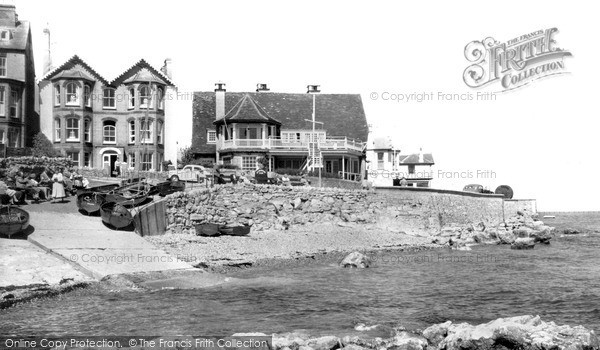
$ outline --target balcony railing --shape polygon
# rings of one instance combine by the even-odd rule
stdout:
[[[280,138],[271,137],[266,139],[232,139],[228,140],[218,139],[217,144],[217,150],[225,150],[241,148],[247,148],[271,150],[290,150],[303,151],[308,150],[311,142],[295,140],[291,141],[283,140]],[[320,151],[341,150],[348,150],[360,152],[362,151],[364,142],[344,137],[333,137],[318,141]]]

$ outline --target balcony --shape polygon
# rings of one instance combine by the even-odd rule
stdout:
[[[307,152],[311,142],[296,140],[289,141],[276,137],[272,137],[265,139],[234,139],[226,140],[219,138],[216,143],[218,151],[242,149],[277,151]],[[363,149],[363,142],[345,137],[333,137],[323,139],[318,141],[320,151],[349,151],[361,153]]]

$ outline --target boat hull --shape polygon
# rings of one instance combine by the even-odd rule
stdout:
[[[133,223],[133,218],[129,210],[122,205],[114,202],[107,202],[102,205],[100,209],[102,221],[106,224],[110,226],[114,227],[118,229],[126,227]]]
[[[0,208],[0,234],[10,237],[15,234],[21,232],[29,227],[29,213],[24,210],[19,208],[8,207]]]

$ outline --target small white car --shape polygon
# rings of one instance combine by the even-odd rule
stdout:
[[[168,172],[167,176],[170,181],[175,181],[197,182],[201,183],[205,181],[208,176],[210,176],[210,172],[206,170],[207,169],[200,165],[187,165],[180,169],[176,169],[174,165],[168,165]]]

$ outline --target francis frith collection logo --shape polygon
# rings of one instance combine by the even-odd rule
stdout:
[[[465,46],[465,57],[472,64],[465,69],[463,76],[464,81],[469,87],[477,88],[499,83],[504,91],[521,87],[541,78],[567,73],[565,67],[564,58],[572,55],[569,51],[559,48],[553,36],[559,31],[556,27],[544,30],[540,30],[514,38],[506,42],[501,43],[490,37],[480,41],[472,41]]]

